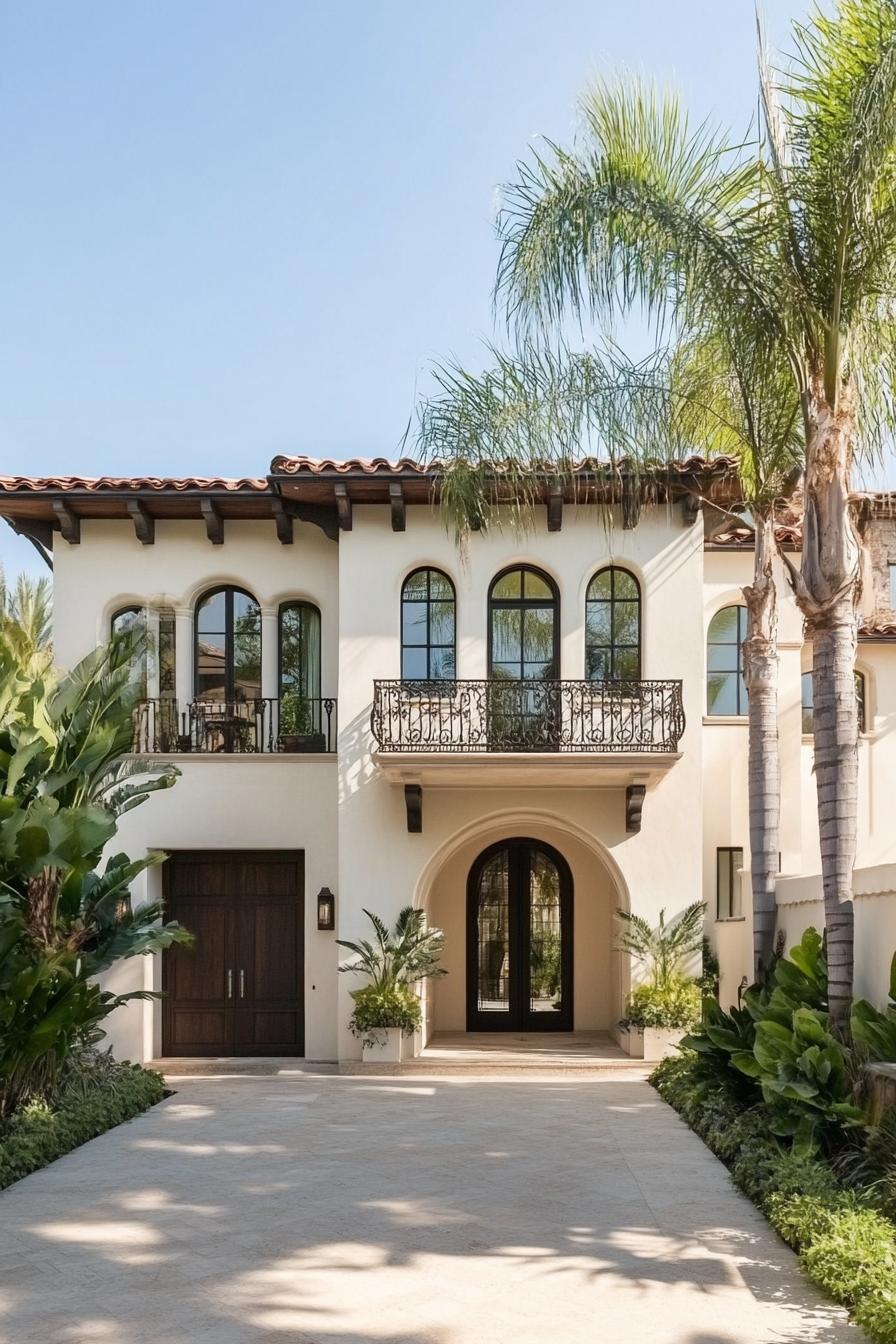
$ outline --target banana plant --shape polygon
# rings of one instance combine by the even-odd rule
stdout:
[[[885,1011],[880,1011],[866,1000],[859,1000],[853,1003],[851,1014],[851,1028],[853,1039],[866,1053],[870,1059],[879,1062],[896,1062],[896,954],[894,954],[890,968],[889,1003]]]

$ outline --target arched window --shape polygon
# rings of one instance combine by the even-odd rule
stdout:
[[[802,734],[811,735],[814,730],[814,706],[812,672],[803,672],[801,680],[802,700]],[[862,672],[855,671],[854,678],[858,717],[858,728],[861,733],[866,732],[866,678]]]
[[[205,594],[197,605],[195,621],[195,666],[194,691],[197,699],[211,701],[245,701],[261,697],[261,621],[259,604],[248,593],[233,587],[223,587]]]
[[[709,625],[707,644],[707,714],[711,716],[738,716],[747,714],[747,694],[743,676],[743,643],[747,633],[747,608],[742,605],[731,605],[716,612]]]
[[[440,571],[432,568],[421,568],[410,574],[404,581],[401,597],[401,675],[403,680],[440,681],[453,679],[456,674],[455,644],[456,634],[456,607],[454,586],[450,579]]]
[[[320,698],[321,632],[321,619],[319,610],[308,602],[292,601],[281,605],[279,611],[279,694],[281,699],[291,694],[307,699]]]
[[[586,591],[586,653],[585,676],[590,681],[639,680],[641,675],[640,645],[641,641],[641,593],[637,579],[626,570],[613,565],[600,570],[591,580]]]
[[[145,698],[149,693],[149,667],[147,625],[147,613],[145,607],[134,605],[119,609],[112,615],[110,625],[113,638],[128,638],[134,640],[134,652],[130,680],[131,684],[137,687],[140,695]]]
[[[519,681],[550,680],[556,677],[559,663],[559,598],[553,581],[541,571],[523,565],[506,571],[494,578],[489,595],[489,673],[493,679]]]

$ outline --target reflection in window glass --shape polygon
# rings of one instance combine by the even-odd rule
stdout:
[[[149,665],[146,609],[142,607],[134,606],[118,610],[111,619],[111,632],[114,637],[127,638],[133,641],[134,652],[131,667],[130,681],[140,697],[146,697],[148,693],[148,677]]]
[[[247,701],[261,697],[261,610],[255,599],[238,589],[224,588],[211,593],[201,600],[196,615],[195,694],[201,700]]]
[[[747,714],[747,694],[743,676],[743,643],[747,634],[747,610],[744,605],[725,607],[715,614],[710,622],[707,643],[707,714],[713,716],[738,716]]]
[[[448,577],[435,569],[423,568],[409,575],[402,588],[401,613],[401,673],[403,680],[451,681],[455,676],[455,597],[453,585]]]
[[[503,680],[549,680],[556,676],[556,650],[557,604],[552,587],[545,576],[526,567],[502,575],[493,583],[490,594],[490,671],[493,678]]]
[[[640,620],[640,588],[636,579],[626,570],[612,566],[602,570],[591,579],[586,596],[586,678],[591,681],[640,679]]]

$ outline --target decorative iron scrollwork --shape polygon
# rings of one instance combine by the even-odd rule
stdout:
[[[371,730],[381,752],[468,752],[665,753],[676,751],[685,726],[681,680],[596,682],[559,680],[517,681],[493,679],[431,682],[375,680]]]

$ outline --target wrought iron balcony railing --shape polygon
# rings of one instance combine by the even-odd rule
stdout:
[[[193,700],[179,713],[177,702],[172,698],[143,699],[135,707],[134,751],[138,754],[214,753],[237,754],[278,753],[333,753],[336,749],[337,723],[335,698],[303,698],[299,701],[264,697],[237,701]]]
[[[530,681],[481,680],[423,681],[376,680],[370,727],[380,752],[429,753],[559,752],[564,753],[676,753],[685,725],[681,680],[596,682],[560,680]]]

